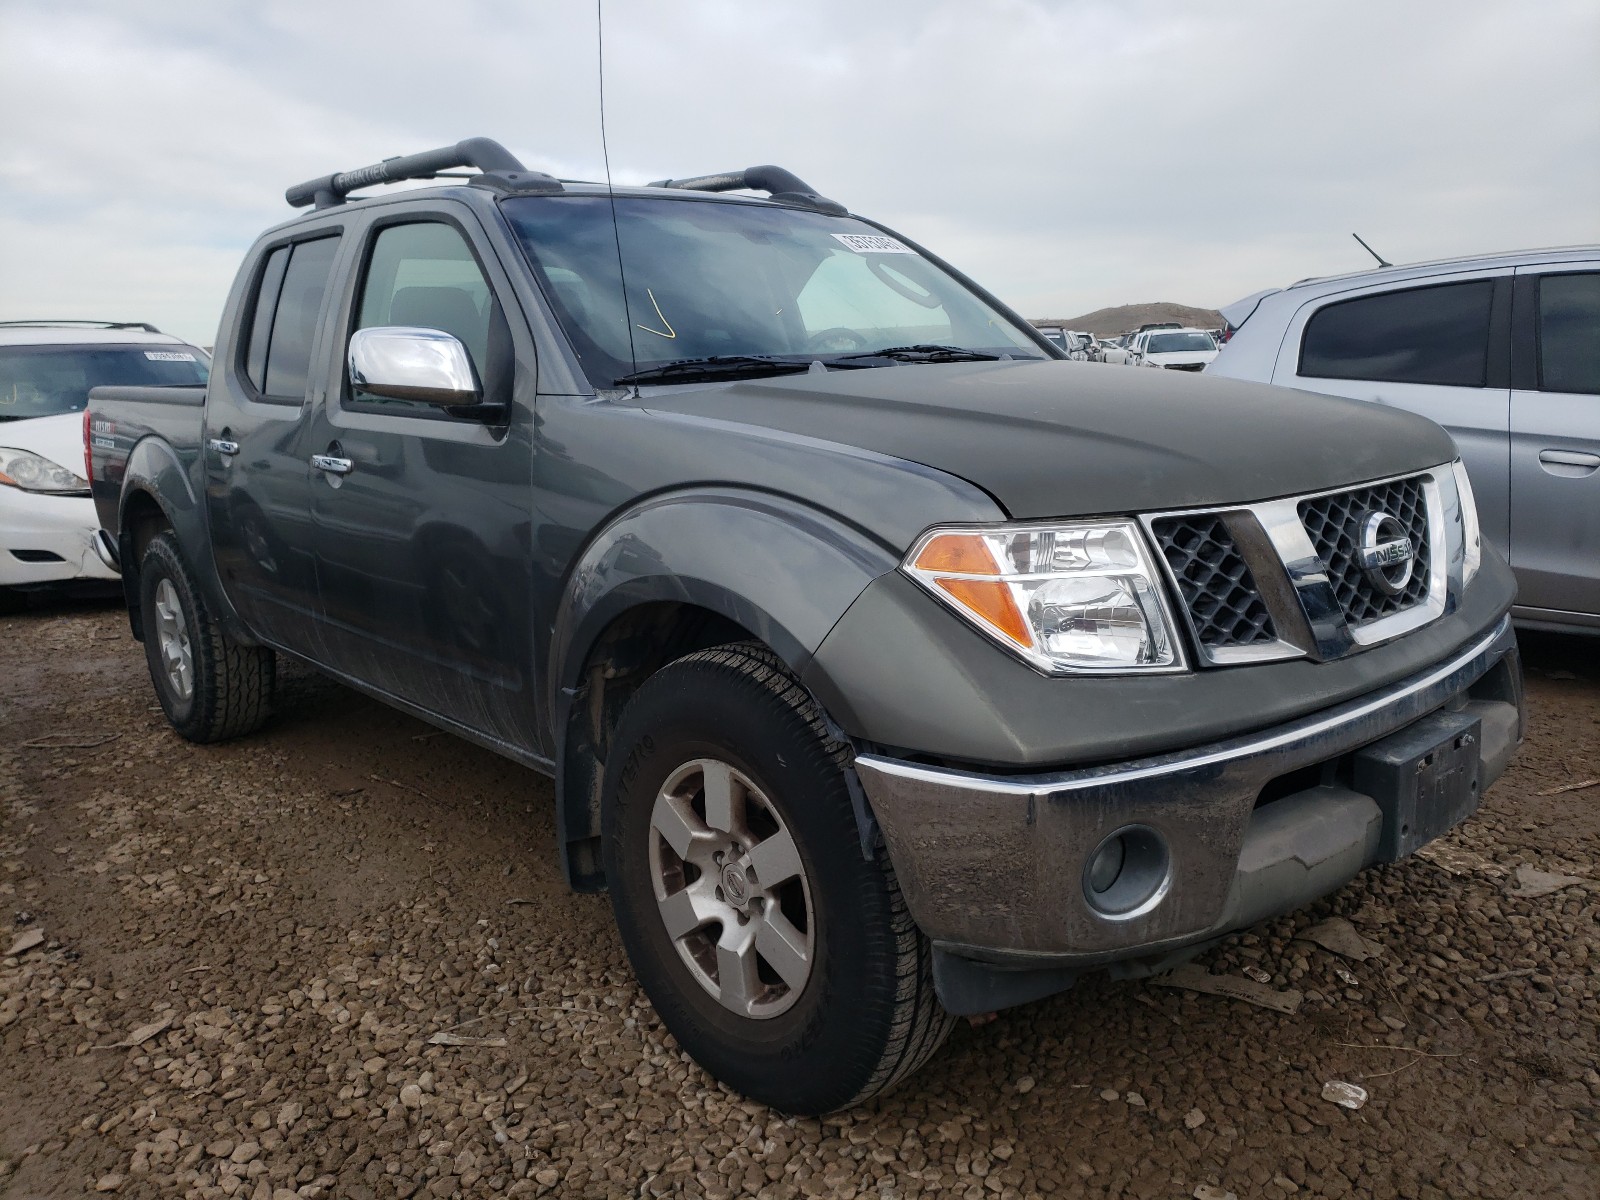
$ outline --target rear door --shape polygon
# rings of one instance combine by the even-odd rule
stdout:
[[[341,244],[340,229],[323,227],[267,247],[257,259],[237,321],[230,328],[233,345],[218,345],[207,396],[203,446],[208,514],[216,564],[223,589],[248,626],[267,642],[318,658],[317,584],[311,552],[308,466],[302,444],[310,411],[311,377],[332,272]]]
[[[1600,625],[1600,259],[1590,262],[1519,268],[1516,279],[1511,404],[1511,560],[1519,579],[1518,606],[1592,617]]]
[[[328,666],[394,697],[522,749],[535,749],[530,550],[534,355],[525,321],[508,319],[510,285],[478,220],[466,206],[420,201],[387,206],[361,232],[358,263],[336,320],[326,396],[316,407],[301,462],[315,454],[342,464],[337,472],[313,468],[310,488],[316,565],[325,622]],[[509,405],[504,421],[456,417],[426,403],[377,397],[352,386],[346,364],[351,333],[372,326],[411,326],[449,332],[466,346],[487,399]]]
[[[1432,419],[1452,433],[1471,478],[1485,536],[1506,553],[1510,536],[1509,498],[1510,328],[1512,274],[1503,268],[1498,272],[1477,272],[1451,276],[1447,281],[1408,283],[1309,301],[1294,315],[1279,355],[1273,383],[1402,408]]]

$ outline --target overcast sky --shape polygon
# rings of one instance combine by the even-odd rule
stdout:
[[[1260,288],[1367,265],[1352,229],[1394,262],[1499,249],[1600,241],[1600,5],[1591,0],[1139,3],[1103,0],[605,0],[606,111],[613,176],[620,183],[778,162],[834,198],[931,246],[1029,316],[1070,316],[1105,305],[1161,299],[1214,307]],[[479,135],[500,139],[532,167],[575,178],[602,178],[594,0],[77,0],[0,0],[0,315],[142,319],[207,344],[241,254],[262,229],[290,215],[281,194],[291,182]]]

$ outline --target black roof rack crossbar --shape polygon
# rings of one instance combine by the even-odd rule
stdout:
[[[469,167],[505,180],[513,190],[562,190],[556,181],[536,172],[528,172],[517,158],[497,142],[487,138],[471,138],[443,148],[387,159],[380,163],[307,181],[286,189],[285,198],[292,207],[302,207],[313,204],[319,209],[342,204],[349,192],[377,184],[416,179],[431,179],[454,168]]]
[[[99,328],[110,330],[139,330],[155,334],[163,332],[156,327],[146,322],[124,322],[68,318],[66,319],[25,319],[0,321],[0,327],[14,328],[21,327],[76,327]]]
[[[837,215],[845,215],[847,211],[843,205],[818,195],[813,188],[788,170],[772,165],[749,167],[743,171],[653,182],[647,186],[676,189],[723,192],[746,189],[766,192],[775,199]]]

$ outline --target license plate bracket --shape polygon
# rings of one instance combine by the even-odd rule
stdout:
[[[1459,823],[1478,808],[1482,791],[1481,720],[1465,712],[1440,712],[1429,716],[1357,752],[1354,757],[1354,789],[1375,799],[1383,813],[1384,823],[1377,861],[1391,862],[1404,857]]]

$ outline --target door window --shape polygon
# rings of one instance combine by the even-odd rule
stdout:
[[[1298,374],[1304,377],[1479,387],[1485,386],[1493,280],[1482,280],[1393,291],[1330,304],[1314,314],[1305,327]]]
[[[253,364],[261,372],[259,386],[265,398],[299,403],[304,399],[309,375],[313,340],[339,239],[332,236],[277,249],[267,260],[246,359],[247,372]],[[275,257],[286,254],[275,296],[269,295],[266,285],[274,280]],[[264,334],[266,342],[265,355],[257,355]],[[263,320],[263,312],[270,308],[271,316]]]
[[[380,228],[371,245],[354,328],[407,326],[438,330],[452,335],[464,345],[488,399],[499,391],[508,373],[511,354],[509,333],[499,304],[464,236],[453,226],[439,222],[417,222]],[[413,411],[422,416],[446,416],[438,407],[421,402],[377,396],[353,387],[348,400],[354,406]]]
[[[1571,393],[1600,394],[1600,273],[1546,275],[1540,280],[1538,295],[1538,348],[1540,386],[1542,390]]]

